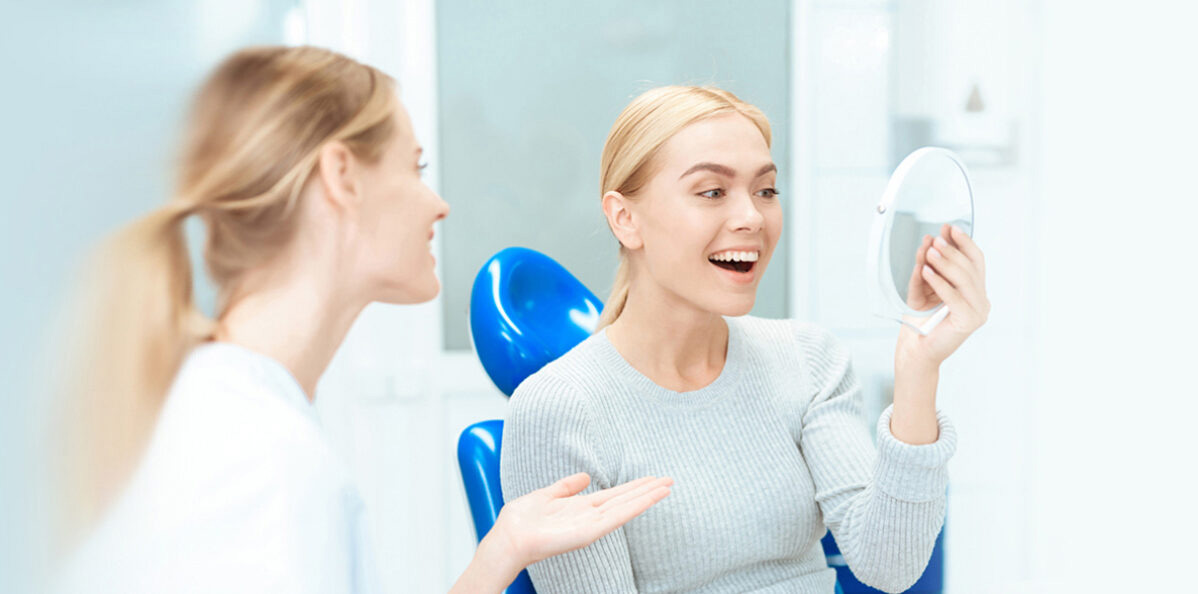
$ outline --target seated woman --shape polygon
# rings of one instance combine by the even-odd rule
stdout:
[[[952,310],[928,337],[903,328],[896,347],[894,403],[878,419],[876,451],[862,421],[862,397],[846,350],[825,330],[801,321],[744,318],[754,304],[756,288],[782,233],[783,218],[770,151],[770,127],[760,110],[717,88],[665,87],[644,92],[623,111],[610,132],[601,159],[602,207],[621,248],[621,265],[597,333],[523,383],[512,397],[502,457],[502,486],[507,497],[519,496],[562,475],[585,470],[599,489],[642,475],[673,476],[675,485],[672,497],[586,548],[532,565],[528,570],[539,592],[771,592],[832,593],[835,579],[818,542],[830,527],[851,570],[865,583],[893,593],[906,589],[922,575],[945,516],[946,464],[955,449],[955,429],[934,407],[939,366],[988,316],[982,253],[966,234],[946,226],[927,253],[922,279]]]

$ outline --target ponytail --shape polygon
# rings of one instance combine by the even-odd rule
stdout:
[[[170,383],[189,348],[211,336],[213,324],[195,309],[192,297],[192,271],[182,225],[190,209],[173,204],[149,214],[116,233],[104,243],[85,271],[84,290],[77,294],[68,344],[74,347],[67,369],[76,370],[63,380],[61,404],[66,404],[68,450],[72,456],[65,464],[69,516],[62,528],[70,540],[80,528],[90,525],[118,493],[148,439]]]
[[[213,71],[195,96],[182,148],[176,189],[169,204],[129,225],[108,239],[85,271],[83,291],[76,293],[62,339],[69,354],[59,386],[65,448],[60,448],[58,492],[66,494],[61,506],[60,545],[69,545],[98,518],[129,477],[149,439],[172,382],[189,350],[214,336],[216,323],[200,314],[193,304],[191,263],[183,228],[188,217],[199,214],[205,227],[204,268],[220,294],[217,318],[247,277],[285,249],[298,226],[301,192],[314,172],[321,147],[330,142],[343,142],[358,158],[377,163],[394,133],[398,106],[393,80],[382,72],[320,47],[248,47],[229,56]]]
[[[605,303],[596,330],[597,331],[613,323],[622,313],[626,304],[631,283],[630,264],[624,253],[625,249],[620,247],[621,256],[612,289],[608,299]]]

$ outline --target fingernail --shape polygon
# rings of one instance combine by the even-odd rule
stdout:
[[[923,271],[924,273],[929,275],[933,274],[933,272],[932,268],[926,265],[923,266]]]
[[[934,248],[929,248],[928,252],[929,256],[933,259],[939,259],[941,256],[940,252]]]
[[[939,237],[936,237],[933,243],[939,247],[945,247],[947,244],[946,240],[941,236],[937,236]]]

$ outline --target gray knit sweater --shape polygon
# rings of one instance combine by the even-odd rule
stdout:
[[[917,446],[899,442],[889,431],[890,408],[879,419],[876,451],[863,420],[861,390],[851,370],[849,353],[825,330],[803,322],[730,317],[726,366],[713,384],[684,394],[661,388],[628,364],[601,331],[523,382],[512,397],[504,433],[501,469],[503,494],[509,500],[581,470],[594,477],[587,493],[646,475],[674,477],[673,494],[642,515],[588,547],[534,564],[528,569],[539,594],[595,592],[775,592],[825,594],[833,593],[835,577],[818,543],[827,526],[832,531],[850,568],[861,581],[885,591],[900,592],[915,582],[926,565],[945,514],[946,463],[955,450],[955,429],[942,414],[938,442]]]

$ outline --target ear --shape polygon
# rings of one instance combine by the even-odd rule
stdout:
[[[358,178],[361,170],[359,163],[347,146],[341,142],[333,141],[325,144],[320,150],[318,160],[318,174],[326,201],[338,211],[352,210],[358,205],[361,195],[361,184]]]
[[[630,200],[618,192],[608,191],[602,198],[602,207],[612,232],[623,246],[631,251],[643,247],[643,242],[632,216]]]

